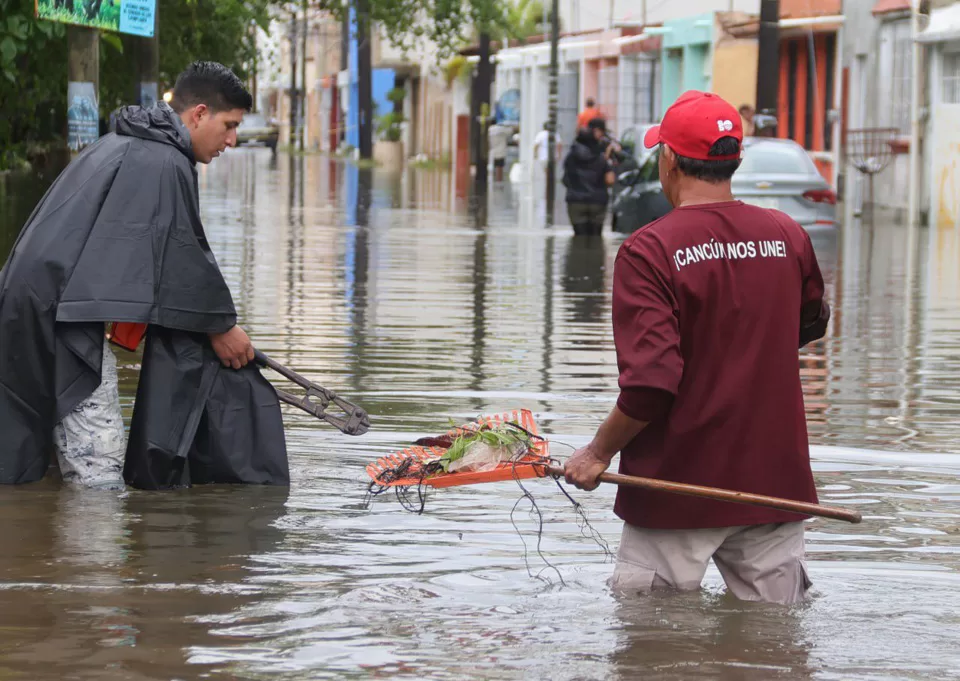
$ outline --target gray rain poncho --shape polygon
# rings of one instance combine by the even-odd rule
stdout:
[[[43,478],[51,462],[53,426],[99,386],[105,321],[149,323],[124,472],[127,483],[139,488],[157,489],[213,482],[287,485],[289,476],[281,414],[275,390],[252,364],[239,371],[222,368],[206,334],[226,332],[237,323],[231,295],[206,240],[199,212],[197,178],[188,130],[170,108],[163,103],[150,110],[129,106],[118,113],[115,133],[108,134],[74,160],[50,188],[25,225],[0,276],[0,484],[28,483]]]

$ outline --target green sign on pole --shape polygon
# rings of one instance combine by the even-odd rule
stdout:
[[[36,14],[42,19],[147,37],[154,37],[154,17],[157,0],[35,0]]]

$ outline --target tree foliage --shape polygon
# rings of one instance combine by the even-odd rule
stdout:
[[[523,41],[531,37],[549,34],[552,15],[552,8],[546,9],[542,0],[517,0],[516,2],[508,3],[505,9],[505,19],[503,23],[492,35],[497,39],[507,38]]]
[[[65,137],[66,115],[67,58],[66,26],[36,18],[34,0],[0,0],[0,170],[19,164],[33,146],[52,143]],[[158,0],[160,23],[160,92],[172,86],[178,73],[193,60],[202,59],[218,61],[230,67],[242,78],[246,77],[254,56],[253,25],[268,26],[270,8],[281,4],[272,0]],[[139,89],[138,49],[143,38],[101,31],[100,50],[100,113],[105,121],[116,107],[136,101]]]
[[[353,0],[347,5],[338,0],[310,0],[311,6],[331,13],[339,19],[343,19],[344,13],[352,10],[360,17],[367,16],[369,21],[378,25],[383,35],[389,36],[389,40],[399,48],[414,52],[425,40],[434,43],[439,60],[447,60],[467,43],[476,39],[477,34],[484,31],[492,33],[506,30],[509,25],[509,10],[512,0]]]
[[[66,136],[67,45],[65,25],[36,19],[34,0],[0,0],[0,171],[23,159],[31,146],[54,143]],[[359,16],[377,24],[398,47],[412,49],[427,39],[436,45],[440,58],[447,58],[482,31],[519,38],[526,37],[542,8],[538,0],[520,0],[516,9],[510,0],[354,0],[349,5],[339,0],[310,0],[310,7],[327,10],[339,18],[351,7],[360,6]],[[158,0],[160,53],[159,85],[161,92],[172,86],[179,71],[196,59],[218,60],[231,68],[244,79],[254,62],[253,26],[268,27],[272,10],[290,11],[301,4],[271,0]],[[102,32],[100,44],[100,112],[105,121],[118,106],[136,101],[139,85],[138,55],[141,37]]]
[[[34,0],[0,0],[0,170],[17,165],[22,159],[30,146],[51,138],[59,131],[59,121],[66,115],[66,46],[64,26],[48,22],[39,22],[34,19]]]
[[[157,0],[160,14],[159,79],[160,94],[172,87],[178,74],[193,61],[200,59],[217,61],[229,67],[242,79],[246,78],[253,62],[255,46],[252,30],[254,25],[268,26],[270,7],[280,5],[269,0]],[[123,34],[117,42],[121,45],[101,43],[101,69],[100,102],[101,115],[105,118],[118,107],[136,101],[139,85],[137,59],[139,44],[144,39]]]

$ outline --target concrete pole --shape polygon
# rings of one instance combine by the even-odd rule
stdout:
[[[485,28],[479,38],[479,61],[477,67],[477,74],[474,82],[476,93],[476,116],[478,133],[476,139],[476,168],[475,183],[477,194],[485,204],[488,184],[488,171],[489,149],[487,132],[491,115],[490,104],[490,95],[492,80],[492,71],[490,59],[491,39],[489,32]]]
[[[547,172],[546,177],[546,220],[547,226],[554,226],[554,207],[556,195],[556,135],[558,100],[559,40],[559,5],[558,0],[552,0],[550,60],[548,106]]]
[[[758,114],[777,116],[780,66],[779,59],[780,48],[779,41],[779,0],[761,0],[761,7],[759,37],[756,108]],[[771,128],[757,133],[761,135],[776,136],[776,128]]]
[[[290,47],[290,67],[289,112],[289,125],[288,144],[292,150],[295,143],[295,136],[297,113],[297,90],[296,86],[297,56],[297,26],[296,11],[291,12],[289,41]]]
[[[299,100],[300,106],[300,127],[299,148],[302,152],[305,146],[307,114],[307,98],[306,65],[307,59],[308,5],[307,0],[302,0],[302,9],[303,15],[302,20],[300,60],[301,82],[301,87]]]
[[[68,142],[72,158],[99,137],[99,32],[91,28],[69,25],[67,29],[68,67]]]
[[[358,100],[359,154],[361,159],[370,160],[373,156],[373,123],[372,76],[372,53],[371,44],[373,27],[370,18],[370,0],[356,0],[357,43],[358,49],[357,63],[358,77]]]
[[[329,135],[328,127],[330,118],[328,109],[325,105],[327,101],[327,89],[325,85],[328,74],[327,67],[327,28],[326,17],[321,17],[319,26],[320,48],[317,59],[317,77],[320,84],[324,84],[319,90],[318,94],[319,98],[318,115],[320,116],[319,125],[319,136],[317,144],[318,150],[322,150]]]
[[[919,0],[912,0],[911,5],[912,68],[911,89],[911,132],[909,154],[909,166],[908,225],[912,229],[919,224],[920,182],[922,171],[921,162],[921,131],[922,123],[920,117],[921,101],[923,94],[922,74],[923,48],[917,41],[920,28]]]
[[[252,23],[251,28],[253,47],[253,64],[251,76],[251,90],[253,101],[253,106],[252,111],[255,113],[259,111],[258,96],[258,82],[259,60],[258,33],[258,28],[256,23]]]
[[[843,79],[845,54],[844,50],[845,32],[845,26],[841,25],[837,32],[834,77],[833,109],[836,113],[833,121],[827,121],[832,127],[832,144],[833,164],[832,183],[835,189],[839,191],[839,180],[846,162],[845,153],[841,146],[842,128],[842,121],[846,113],[843,109]]]

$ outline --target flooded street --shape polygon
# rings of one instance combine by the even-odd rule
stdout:
[[[0,487],[0,678],[5,679],[630,679],[960,679],[960,233],[921,229],[914,239],[888,219],[811,232],[834,312],[827,338],[803,350],[804,387],[820,501],[858,509],[865,521],[857,526],[817,519],[808,524],[808,564],[815,596],[797,608],[742,603],[722,594],[723,581],[712,566],[702,593],[630,599],[613,595],[605,584],[614,567],[599,546],[582,532],[570,503],[550,481],[526,482],[544,516],[541,550],[555,570],[537,556],[537,520],[513,481],[432,492],[422,517],[404,511],[391,494],[367,501],[365,464],[420,437],[487,413],[529,407],[561,458],[586,442],[617,399],[617,373],[610,318],[612,267],[622,235],[575,241],[569,227],[542,228],[543,205],[524,187],[493,187],[486,227],[477,221],[455,179],[439,171],[410,171],[401,178],[374,172],[368,187],[357,169],[320,156],[292,157],[243,148],[199,170],[206,233],[233,292],[242,323],[262,351],[369,410],[371,433],[353,439],[299,412],[284,408],[293,484],[289,490],[216,487],[169,492],[79,493],[48,481],[23,488]],[[0,194],[0,261],[41,189],[31,183]],[[614,487],[576,493],[594,526],[615,552],[622,524],[612,513]],[[137,377],[137,356],[120,355],[121,393],[129,418]]]

